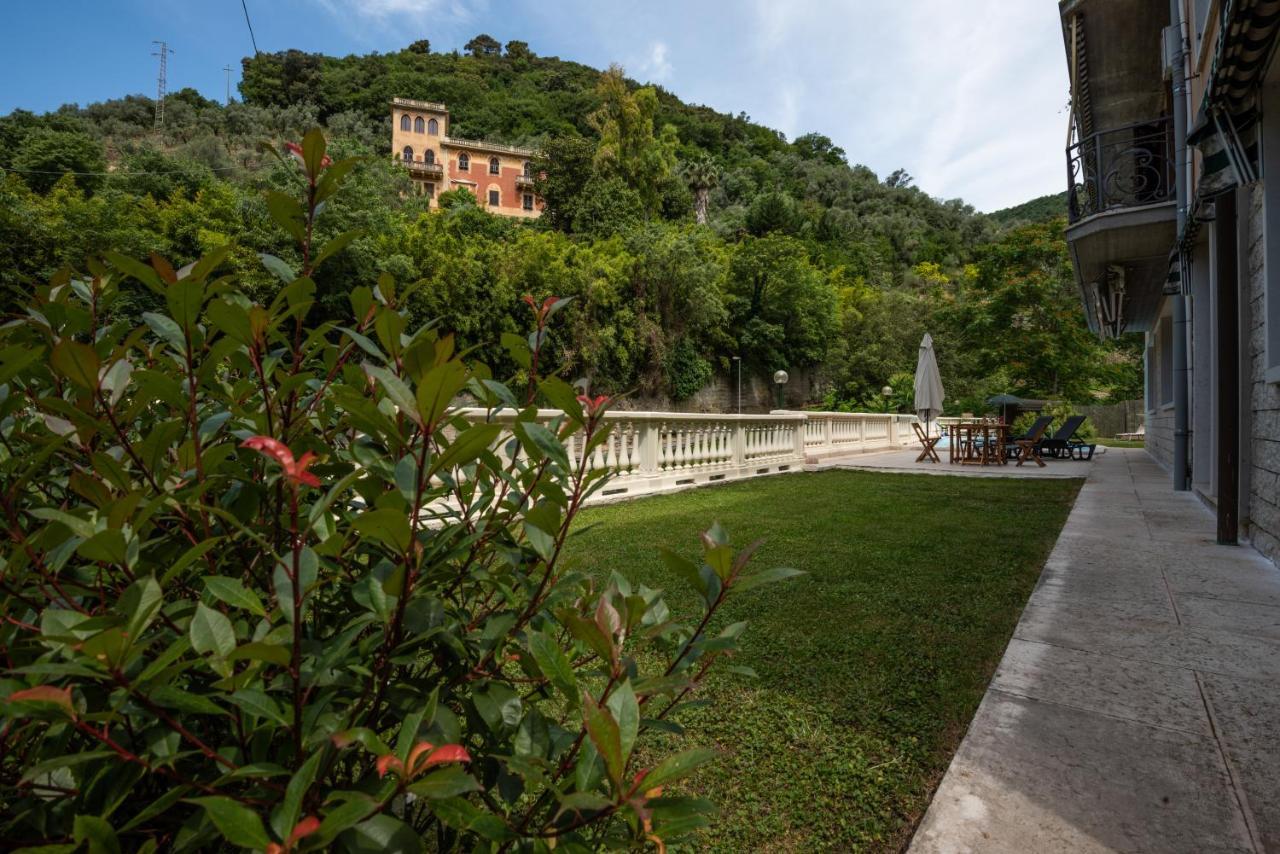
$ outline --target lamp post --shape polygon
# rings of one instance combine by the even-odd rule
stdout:
[[[733,356],[732,359],[736,364],[737,374],[737,414],[742,415],[742,365],[740,356]]]
[[[781,409],[785,409],[784,386],[789,381],[789,374],[784,370],[779,370],[774,373],[773,378],[776,388],[776,408]]]
[[[889,411],[890,405],[890,399],[893,393],[892,387],[886,384],[881,390],[882,395],[885,397],[885,401],[886,411]]]

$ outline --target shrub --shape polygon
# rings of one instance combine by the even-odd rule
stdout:
[[[406,330],[405,296],[389,278],[350,291],[351,321],[308,328],[314,270],[355,236],[348,232],[317,248],[309,240],[318,210],[355,164],[330,161],[315,131],[290,151],[300,166],[304,202],[271,191],[266,204],[300,248],[301,270],[264,255],[283,287],[269,305],[253,304],[217,273],[226,249],[177,271],[158,255],[148,265],[117,254],[90,263],[88,276],[61,275],[0,331],[0,501],[5,523],[0,724],[0,836],[7,844],[99,851],[210,850],[591,850],[665,843],[698,827],[710,805],[667,789],[710,757],[706,750],[671,751],[679,715],[712,665],[731,655],[743,625],[707,631],[725,598],[793,571],[751,571],[717,526],[704,535],[702,563],[664,555],[703,601],[696,625],[674,621],[658,592],[614,576],[597,580],[564,566],[560,555],[579,509],[608,479],[587,461],[609,436],[606,398],[586,396],[545,371],[547,325],[565,301],[533,302],[534,332],[503,339],[526,380],[520,389],[501,383],[434,327]],[[145,326],[103,320],[134,281],[154,292],[167,308],[145,315]],[[464,390],[484,407],[465,413],[450,404]],[[546,424],[534,420],[538,403],[564,411]]]

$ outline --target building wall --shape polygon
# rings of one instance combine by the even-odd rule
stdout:
[[[541,214],[542,202],[535,197],[533,210],[523,209],[523,190],[517,186],[517,178],[524,176],[525,164],[530,158],[455,146],[450,144],[446,147],[447,169],[451,188],[464,186],[473,193],[482,207],[507,216],[524,217],[537,217]],[[470,159],[468,171],[462,171],[459,166],[459,156],[465,152]],[[498,157],[500,173],[496,175],[489,173],[491,157]],[[492,189],[499,192],[499,204],[495,208],[489,204],[489,193]]]
[[[1172,350],[1171,303],[1166,299],[1160,316],[1154,325],[1154,331],[1146,333],[1146,343],[1144,359],[1145,395],[1145,449],[1159,464],[1168,469],[1172,469],[1174,416],[1172,402],[1172,387],[1165,369],[1171,361]]]
[[[1257,181],[1250,190],[1245,242],[1245,261],[1241,273],[1242,300],[1247,304],[1247,326],[1242,335],[1243,366],[1246,403],[1251,415],[1248,456],[1248,499],[1249,537],[1255,547],[1274,561],[1280,562],[1280,383],[1265,381],[1266,315],[1265,305],[1267,272],[1265,246],[1264,181]]]

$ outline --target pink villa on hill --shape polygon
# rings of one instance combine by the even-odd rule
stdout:
[[[538,217],[543,209],[543,200],[535,194],[532,170],[533,150],[492,142],[455,138],[448,136],[449,112],[445,104],[394,97],[392,101],[392,156],[407,167],[419,193],[429,196],[433,207],[439,193],[464,187],[475,196],[479,205],[493,213],[516,217]]]

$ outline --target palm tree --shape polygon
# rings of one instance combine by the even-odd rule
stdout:
[[[706,224],[707,218],[709,191],[717,185],[720,175],[718,167],[710,157],[704,154],[696,159],[686,162],[682,168],[684,178],[694,192],[695,200],[695,216],[698,224]]]

